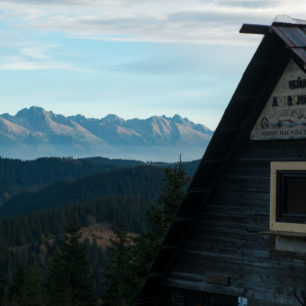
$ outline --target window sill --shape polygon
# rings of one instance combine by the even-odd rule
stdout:
[[[271,251],[275,251],[290,252],[290,254],[293,254],[305,256],[306,252],[306,231],[305,233],[301,232],[296,232],[282,231],[270,230],[272,231],[268,231],[260,232],[260,234],[268,235],[272,238],[271,241]]]
[[[302,238],[306,238],[306,231],[305,233],[299,232],[280,231],[271,230],[272,231],[267,231],[259,232],[259,234],[274,236],[294,237]]]

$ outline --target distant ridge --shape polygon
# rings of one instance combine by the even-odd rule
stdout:
[[[114,158],[125,158],[138,159],[146,161],[177,161],[181,153],[184,160],[192,160],[201,158],[213,132],[202,124],[196,124],[186,118],[176,115],[172,117],[160,116],[155,116],[145,119],[133,119],[125,120],[112,113],[101,119],[90,118],[80,115],[66,117],[36,106],[20,110],[15,116],[5,113],[0,116],[0,155],[4,157],[27,159],[32,159],[43,156],[71,156],[75,157],[104,156]]]

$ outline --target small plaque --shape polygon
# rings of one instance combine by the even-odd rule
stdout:
[[[206,277],[206,279],[207,283],[218,284],[226,286],[229,286],[230,284],[230,277],[227,275],[218,274],[212,273],[208,273]]]

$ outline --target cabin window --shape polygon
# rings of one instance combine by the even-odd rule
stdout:
[[[306,232],[306,162],[271,162],[271,169],[270,206],[270,229],[274,230],[300,232]]]
[[[277,221],[283,222],[306,223],[306,172],[302,170],[301,171],[297,170],[293,171],[289,170],[281,170],[277,172]]]

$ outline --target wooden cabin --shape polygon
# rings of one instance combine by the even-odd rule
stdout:
[[[190,185],[187,196],[177,212],[136,301],[136,305],[170,305],[174,306],[199,305],[257,305],[261,306],[286,305],[306,305],[306,73],[306,26],[305,22],[295,23],[274,22],[271,26],[243,24],[240,33],[263,34],[263,39],[248,66],[219,124]]]

